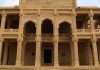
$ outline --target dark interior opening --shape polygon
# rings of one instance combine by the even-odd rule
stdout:
[[[5,27],[5,29],[18,29],[19,27],[19,14],[8,14],[7,17]]]
[[[83,28],[87,29],[90,28],[90,24],[88,20],[89,20],[88,14],[77,14],[76,21],[77,30],[78,29],[85,29]]]
[[[44,63],[52,63],[52,50],[50,49],[45,49],[44,52]]]
[[[94,28],[96,29],[100,29],[100,14],[95,14],[94,17]]]
[[[79,54],[79,61],[80,65],[84,66],[85,65],[90,65],[88,66],[94,65],[93,53],[92,44],[90,40],[88,40],[80,39],[78,43],[78,48],[79,52],[78,50]]]
[[[53,25],[51,20],[47,19],[43,21],[42,26],[42,30],[41,28],[42,32],[41,30],[42,34],[53,34]]]
[[[36,30],[35,23],[30,21],[26,23],[24,27],[24,34],[36,34]]]
[[[3,44],[2,53],[1,60],[1,64],[4,65],[15,65],[16,64],[16,60],[17,48],[17,42],[11,41],[13,42],[9,42],[9,39],[7,42],[6,40]]]
[[[59,27],[59,34],[71,34],[71,30],[72,32],[70,24],[66,22],[64,22],[60,24]]]

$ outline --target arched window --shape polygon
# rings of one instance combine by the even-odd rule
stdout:
[[[24,27],[24,33],[27,34],[35,34],[36,32],[36,30],[35,23],[31,21],[30,21],[26,23]]]
[[[42,30],[41,28],[42,32],[41,30],[42,34],[53,34],[53,25],[51,20],[47,19],[43,21],[42,26]]]
[[[59,34],[71,34],[72,32],[70,24],[66,22],[62,22],[61,24],[60,22],[59,29]]]

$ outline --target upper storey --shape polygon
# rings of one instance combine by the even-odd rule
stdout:
[[[76,6],[76,0],[21,0],[20,3],[20,8],[23,9],[29,9],[42,8],[66,8],[70,9],[71,8],[75,8]]]

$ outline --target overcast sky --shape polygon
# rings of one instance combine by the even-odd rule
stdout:
[[[100,0],[77,0],[77,5],[80,6],[96,6],[100,7]],[[11,6],[18,5],[19,4],[19,0],[0,0],[0,6]],[[68,0],[66,0],[66,1],[67,1]]]

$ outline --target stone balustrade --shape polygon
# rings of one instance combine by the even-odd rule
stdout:
[[[82,33],[83,32],[88,33],[86,32],[91,32],[91,29],[77,29],[77,32]]]
[[[18,33],[18,29],[4,29],[4,32],[2,33],[7,34],[17,34]]]
[[[95,29],[95,32],[100,32],[100,29]]]

